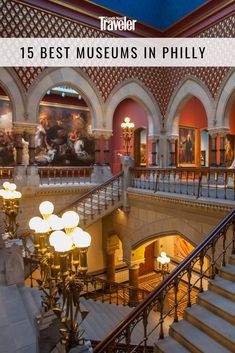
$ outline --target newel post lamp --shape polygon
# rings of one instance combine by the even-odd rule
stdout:
[[[166,275],[169,270],[169,267],[170,259],[166,254],[166,252],[162,251],[164,252],[161,252],[160,256],[157,257],[157,261],[159,264],[160,269],[161,271],[162,279],[163,281]]]
[[[20,192],[16,190],[16,186],[14,183],[4,182],[3,185],[3,189],[0,190],[0,197],[2,197],[2,208],[5,215],[5,233],[8,237],[12,239],[16,239],[17,237],[17,233],[18,225],[16,221],[17,216],[19,212],[19,201],[21,197],[22,196]]]
[[[79,227],[79,215],[73,211],[67,211],[60,217],[54,214],[53,215],[54,207],[50,201],[45,201],[38,206],[42,217],[33,217],[29,223],[30,228],[35,231],[34,240],[35,254],[39,256],[39,260],[41,268],[41,273],[46,273],[41,282],[41,288],[48,297],[44,302],[46,308],[53,311],[59,319],[64,328],[59,329],[62,336],[62,343],[65,345],[67,353],[72,348],[80,344],[82,340],[82,333],[79,329],[78,320],[80,314],[83,321],[88,313],[86,310],[81,311],[79,303],[80,299],[80,294],[83,288],[83,282],[79,276],[84,276],[87,271],[87,255],[88,249],[91,243],[91,236]],[[57,302],[58,298],[57,294],[62,295],[62,307],[57,307]],[[51,284],[55,282],[55,287]]]
[[[121,125],[123,138],[125,142],[125,147],[126,151],[125,152],[127,156],[129,155],[129,151],[130,143],[132,138],[134,126],[135,126],[133,122],[130,122],[130,118],[125,116],[124,121]]]

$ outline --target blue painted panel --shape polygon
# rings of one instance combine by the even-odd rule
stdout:
[[[207,2],[206,0],[147,0],[143,1],[133,0],[94,0],[93,2],[108,8],[119,12],[123,14],[138,20],[144,23],[152,26],[159,29],[164,29],[177,21],[183,17],[190,13],[203,4]]]

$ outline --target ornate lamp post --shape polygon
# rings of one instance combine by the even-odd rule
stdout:
[[[123,138],[124,138],[126,150],[126,154],[128,157],[129,153],[129,148],[132,136],[133,135],[134,123],[130,122],[130,118],[128,117],[126,117],[125,119],[124,117],[124,121],[121,125]]]
[[[5,233],[8,237],[12,239],[16,239],[17,237],[17,231],[18,225],[16,221],[17,216],[19,211],[19,200],[22,196],[20,192],[16,190],[16,186],[14,183],[4,182],[3,185],[3,189],[0,190],[0,195],[2,198],[2,208],[5,214]]]
[[[65,346],[67,351],[81,343],[81,333],[79,329],[78,320],[79,313],[83,321],[88,312],[86,311],[81,311],[79,303],[80,293],[84,287],[81,278],[87,271],[87,255],[88,249],[91,243],[91,235],[78,227],[79,219],[79,215],[73,211],[67,211],[60,218],[53,213],[54,207],[51,202],[45,200],[39,207],[42,217],[33,217],[29,223],[30,228],[35,231],[34,240],[35,254],[39,256],[41,269],[42,281],[39,281],[42,289],[46,295],[46,299],[43,303],[47,310],[53,310],[64,327],[60,332],[62,336],[62,342]],[[57,294],[62,294],[63,299],[63,303],[62,307],[56,307],[58,299]]]
[[[160,256],[157,257],[157,261],[159,264],[159,266],[161,270],[162,279],[163,281],[166,275],[169,270],[169,267],[170,259],[166,254],[165,252],[161,252]]]

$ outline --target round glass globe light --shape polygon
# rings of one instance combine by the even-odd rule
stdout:
[[[161,252],[161,257],[165,258],[166,256],[166,252]]]
[[[78,247],[79,247],[80,240],[83,235],[83,231],[80,227],[76,227],[70,235],[72,239],[75,246]]]
[[[68,211],[64,213],[61,218],[62,218],[62,220],[64,228],[74,228],[78,225],[79,221],[79,215],[74,211]]]
[[[91,237],[89,233],[84,231],[80,234],[79,239],[79,241],[76,245],[75,241],[74,243],[77,248],[86,248],[90,246],[91,242]]]
[[[49,242],[51,246],[55,246],[56,242],[59,241],[60,237],[64,237],[65,235],[65,233],[64,232],[60,230],[55,230],[57,231],[52,232],[49,237]]]
[[[42,215],[47,215],[52,214],[54,210],[54,206],[52,202],[48,201],[46,201],[42,202],[39,206],[39,210]]]
[[[52,230],[59,230],[63,229],[63,223],[61,218],[56,215],[52,214],[47,221],[48,221],[49,224]]]
[[[14,183],[10,183],[9,188],[10,191],[15,191],[16,189],[16,185]]]
[[[35,230],[39,228],[42,220],[42,218],[38,217],[34,217],[30,219],[29,224],[29,228],[33,230]]]
[[[66,252],[71,250],[73,245],[71,237],[67,235],[63,232],[63,236],[60,236],[56,241],[54,245],[55,251],[60,252]]]
[[[9,189],[10,185],[10,183],[8,182],[4,182],[3,185],[4,189]]]

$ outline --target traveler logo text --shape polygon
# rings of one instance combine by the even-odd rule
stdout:
[[[100,27],[102,31],[135,31],[135,23],[138,21],[136,20],[127,19],[127,17],[109,17],[101,16],[99,17],[100,21]]]

